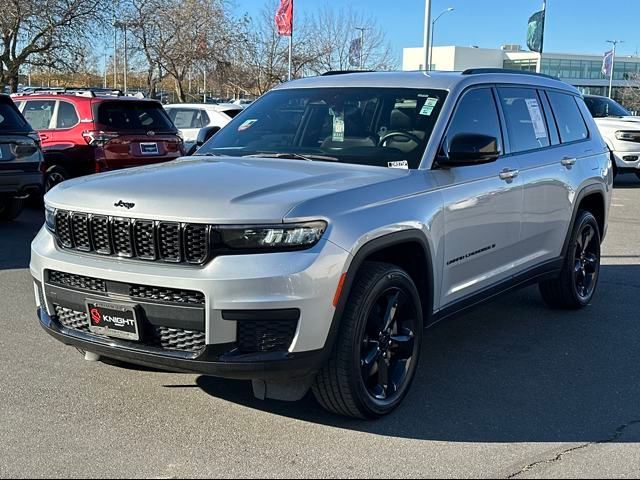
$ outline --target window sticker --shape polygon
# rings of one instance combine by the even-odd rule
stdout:
[[[238,132],[246,130],[252,127],[252,125],[256,123],[259,120],[257,119],[250,119],[248,120],[247,120],[240,125],[237,130]]]
[[[435,97],[428,97],[425,103],[420,111],[420,115],[426,116],[430,116],[435,108],[437,104],[439,99]]]
[[[334,112],[333,121],[332,141],[336,142],[344,142],[345,133],[344,114],[343,112]]]
[[[546,127],[545,124],[540,107],[538,103],[537,99],[525,99],[526,104],[532,121],[535,134],[536,138],[538,139],[547,137]]]
[[[396,161],[388,162],[388,166],[389,168],[400,169],[409,169],[408,161],[404,160],[405,161]]]

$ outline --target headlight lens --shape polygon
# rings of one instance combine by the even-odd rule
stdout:
[[[51,232],[55,232],[55,221],[56,211],[53,207],[45,206],[45,222],[46,226]]]
[[[326,222],[318,221],[300,224],[290,224],[259,226],[222,227],[218,230],[219,240],[226,248],[234,250],[250,250],[263,251],[267,250],[278,251],[303,249],[312,247],[320,240],[325,231],[327,226]]]
[[[624,141],[635,142],[639,142],[640,144],[640,131],[616,131],[615,135],[618,140]]]

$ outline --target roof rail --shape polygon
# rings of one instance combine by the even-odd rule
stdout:
[[[124,97],[124,96],[140,98],[145,98],[142,92],[124,94],[121,90],[115,89],[93,88],[79,88],[63,87],[43,88],[37,87],[35,88],[29,88],[29,90],[25,92],[20,92],[12,95],[12,97],[30,96],[37,95],[74,95],[84,97],[92,98],[100,96],[107,96]]]
[[[473,69],[468,69],[462,72],[462,75],[490,74],[510,74],[527,75],[540,77],[555,80],[559,80],[559,78],[550,75],[528,71],[522,70],[507,69],[495,68],[471,68]]]
[[[320,75],[323,76],[330,76],[347,74],[358,73],[370,73],[375,72],[372,70],[338,70],[334,71],[328,71]]]

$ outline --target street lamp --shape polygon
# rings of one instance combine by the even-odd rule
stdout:
[[[428,63],[426,69],[427,70],[431,70],[432,59],[434,40],[434,35],[435,25],[438,20],[444,15],[455,10],[453,7],[449,7],[438,15],[432,22],[431,27],[431,41],[429,47]]]

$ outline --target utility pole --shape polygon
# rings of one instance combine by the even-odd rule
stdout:
[[[423,43],[425,51],[424,64],[424,70],[426,71],[430,70],[431,60],[430,38],[431,18],[431,0],[425,0],[425,6],[424,29],[424,39]]]
[[[128,55],[127,32],[127,23],[123,23],[124,45],[124,93],[126,94],[128,90]]]
[[[105,51],[104,56],[104,71],[103,88],[106,89],[107,87],[107,77],[108,59],[108,55]]]
[[[113,89],[116,90],[117,88],[117,21],[114,15],[113,22],[114,31],[113,56]]]
[[[288,70],[288,81],[291,81],[292,77],[292,73],[293,67],[292,69],[293,53],[293,40],[294,26],[293,28],[294,22],[293,17],[294,15],[293,0],[291,0],[292,4],[291,11],[291,30],[289,38],[289,47]]]
[[[360,70],[364,70],[364,33],[366,29],[365,27],[355,27],[355,29],[360,31],[360,47],[359,64],[359,68]]]
[[[615,64],[617,45],[625,42],[622,40],[607,40],[607,42],[613,45],[610,76],[609,83],[609,98],[612,98],[613,78],[614,76]]]

